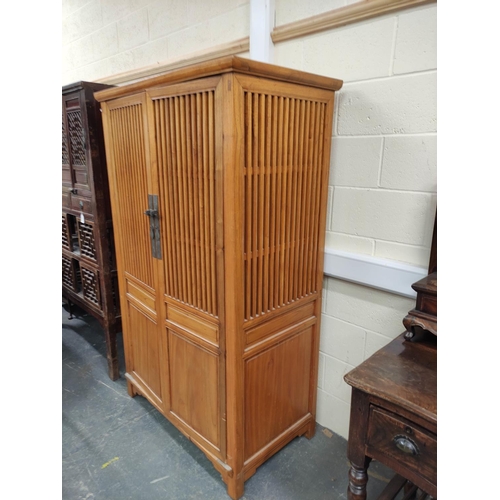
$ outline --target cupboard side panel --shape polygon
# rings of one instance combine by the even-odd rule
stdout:
[[[245,459],[247,460],[278,436],[308,414],[309,398],[309,375],[311,364],[312,328],[308,328],[298,334],[246,360],[245,365]]]

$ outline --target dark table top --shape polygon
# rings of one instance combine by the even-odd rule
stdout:
[[[430,340],[423,342],[412,342],[404,340],[404,333],[375,353],[352,371],[345,375],[344,380],[354,388],[381,398],[404,408],[420,416],[433,423],[437,423],[437,338],[433,336]]]

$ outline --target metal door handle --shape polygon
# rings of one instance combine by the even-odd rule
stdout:
[[[418,455],[419,453],[418,447],[416,445],[413,440],[412,440],[406,436],[402,435],[397,435],[392,439],[397,448],[405,453],[412,455]]]
[[[153,258],[161,259],[161,240],[159,218],[158,203],[158,199],[157,195],[148,194],[148,209],[143,213],[149,217],[149,224],[151,244],[152,254]]]

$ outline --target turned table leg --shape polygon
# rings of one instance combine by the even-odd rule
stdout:
[[[366,500],[366,488],[368,480],[367,468],[359,467],[353,464],[352,463],[349,473],[348,500]]]
[[[367,470],[371,461],[370,457],[365,456],[365,440],[368,428],[369,410],[369,402],[367,396],[363,393],[353,388],[351,400],[351,409],[349,433],[347,454],[351,464],[349,472],[349,482],[347,494],[348,500],[366,500],[366,488],[368,480]]]

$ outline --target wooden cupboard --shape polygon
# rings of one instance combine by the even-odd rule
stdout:
[[[130,396],[141,394],[204,452],[222,476],[233,500],[242,496],[244,481],[254,474],[257,467],[296,436],[314,434],[325,226],[334,94],[342,85],[341,81],[231,56],[179,69],[157,77],[96,93],[96,98],[101,102],[117,253],[128,388]]]
[[[116,336],[121,330],[121,324],[112,222],[100,108],[93,95],[94,91],[111,88],[107,85],[83,81],[62,87],[62,296],[70,305],[75,304],[98,319],[103,328],[106,340],[108,376],[115,381],[119,376]]]

